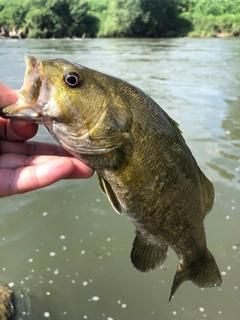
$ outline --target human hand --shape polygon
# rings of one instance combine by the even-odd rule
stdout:
[[[36,135],[38,127],[36,124],[27,122],[0,118],[0,197],[4,197],[10,195],[22,193],[44,187],[53,183],[61,179],[67,178],[71,179],[76,178],[89,178],[93,175],[93,170],[80,161],[68,154],[61,146],[52,144],[29,141],[24,141]],[[0,109],[16,102],[18,98],[17,94],[9,88],[0,83]]]

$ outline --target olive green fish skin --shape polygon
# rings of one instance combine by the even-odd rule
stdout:
[[[214,191],[211,182],[204,176],[186,144],[176,123],[152,99],[139,89],[122,80],[62,59],[39,60],[36,79],[43,79],[37,90],[41,101],[35,99],[36,115],[32,111],[27,115],[28,106],[21,115],[21,107],[11,106],[3,110],[4,117],[19,118],[45,124],[54,137],[72,154],[97,171],[101,188],[117,212],[125,212],[136,227],[136,234],[131,255],[132,262],[137,269],[143,272],[147,272],[161,266],[167,257],[167,247],[170,246],[177,254],[179,262],[170,295],[170,299],[183,281],[191,280],[200,287],[212,287],[221,285],[221,277],[217,266],[213,257],[207,248],[203,220],[212,207],[214,199]],[[79,84],[71,88],[63,76],[72,71],[80,75]],[[19,95],[25,102],[25,106],[36,98],[36,92],[26,99],[20,94],[30,90],[27,72],[25,79],[25,84]],[[30,70],[29,64],[34,58],[30,57],[27,63]],[[41,104],[45,105],[41,111]]]

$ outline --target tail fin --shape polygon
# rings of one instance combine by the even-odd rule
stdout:
[[[200,287],[208,288],[220,286],[222,281],[220,273],[217,265],[214,258],[208,249],[203,261],[197,262],[194,266],[193,264],[187,268],[183,264],[179,263],[177,271],[175,275],[170,294],[169,301],[170,301],[172,297],[178,288],[184,281],[191,280],[195,284]]]

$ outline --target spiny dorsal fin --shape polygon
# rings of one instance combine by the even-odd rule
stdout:
[[[169,119],[169,120],[173,126],[182,137],[182,132],[180,128],[178,123],[170,117],[168,115]]]
[[[165,261],[167,256],[167,252],[168,248],[167,247],[164,243],[156,244],[148,241],[140,232],[141,231],[136,230],[136,233],[131,254],[131,260],[135,268],[142,272],[148,272],[152,270],[154,270],[162,266]]]
[[[122,214],[122,209],[120,204],[116,196],[109,183],[103,178],[98,174],[97,174],[99,182],[99,185],[101,189],[106,195],[107,196],[109,201],[114,209],[118,214]]]

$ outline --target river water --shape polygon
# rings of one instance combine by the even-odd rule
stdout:
[[[201,289],[186,281],[178,290],[173,300],[169,304],[168,296],[177,264],[176,255],[172,250],[163,269],[143,275],[132,267],[129,256],[135,228],[125,216],[117,216],[98,187],[96,176],[88,180],[66,180],[41,190],[0,200],[0,282],[12,285],[15,292],[19,319],[64,319],[119,320],[178,319],[187,320],[191,319],[232,320],[239,319],[240,307],[240,95],[240,39],[181,39],[160,39],[156,40],[142,39],[46,40],[0,40],[0,81],[16,89],[21,87],[25,70],[23,57],[26,53],[45,58],[66,58],[120,77],[134,84],[150,95],[179,123],[185,139],[202,169],[215,186],[215,202],[213,211],[204,219],[208,245],[219,266],[223,280],[221,288]],[[35,140],[48,142],[51,137],[42,126]]]

